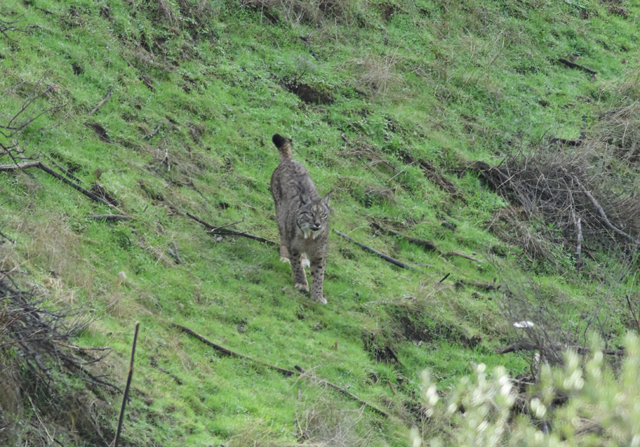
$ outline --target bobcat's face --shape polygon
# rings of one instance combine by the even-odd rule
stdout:
[[[302,204],[298,211],[297,220],[298,227],[302,230],[305,239],[307,239],[311,236],[313,240],[322,233],[327,228],[329,215],[329,193],[323,198],[316,201],[309,200],[308,198],[304,193],[301,197]]]

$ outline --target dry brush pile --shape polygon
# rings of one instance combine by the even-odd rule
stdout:
[[[81,348],[72,343],[73,336],[87,327],[89,321],[78,313],[51,310],[30,291],[20,290],[6,272],[0,272],[0,443],[15,443],[28,441],[30,445],[51,445],[55,442],[61,445],[59,439],[73,438],[79,435],[97,445],[108,445],[105,436],[111,439],[111,434],[104,433],[109,424],[103,418],[110,407],[106,400],[106,393],[114,394],[121,391],[101,374],[94,372],[100,367],[99,362],[105,358],[110,350],[103,348]]]
[[[582,250],[589,257],[594,250],[621,250],[633,257],[640,240],[640,200],[639,192],[640,170],[631,163],[638,158],[640,129],[640,107],[636,104],[603,115],[593,130],[593,137],[589,139],[567,140],[554,138],[526,153],[522,151],[509,155],[495,167],[479,160],[471,164],[467,169],[477,172],[492,188],[506,199],[512,206],[499,213],[491,224],[491,229],[500,237],[508,242],[519,245],[532,260],[557,261],[553,246],[560,244],[575,254],[575,263],[580,266]]]

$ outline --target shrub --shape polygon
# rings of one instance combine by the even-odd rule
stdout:
[[[492,374],[487,374],[485,364],[478,364],[473,378],[463,378],[447,398],[443,399],[427,371],[423,375],[425,423],[421,430],[414,428],[412,432],[413,446],[537,446],[640,446],[640,383],[637,379],[640,373],[640,341],[636,335],[629,333],[626,338],[624,359],[615,371],[605,359],[603,351],[597,348],[599,342],[594,339],[591,344],[591,354],[583,357],[572,351],[565,352],[564,368],[556,368],[543,365],[540,372],[540,382],[523,390],[503,367],[497,367]]]

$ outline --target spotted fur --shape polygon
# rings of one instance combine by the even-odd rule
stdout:
[[[313,182],[304,166],[291,158],[291,149],[288,141],[276,133],[272,139],[280,153],[280,163],[273,173],[271,179],[271,190],[276,208],[276,215],[280,237],[280,259],[291,264],[295,287],[308,293],[309,287],[304,268],[310,266],[312,279],[311,299],[327,304],[323,294],[323,284],[327,254],[329,215],[329,193],[320,198]]]

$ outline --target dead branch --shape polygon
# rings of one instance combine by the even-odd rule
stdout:
[[[214,233],[219,230],[233,226],[234,226],[240,223],[244,222],[244,218],[240,220],[232,223],[217,227],[216,227],[209,232],[210,233]]]
[[[300,376],[333,388],[348,396],[373,410],[384,417],[389,418],[388,414],[367,403],[348,391],[332,383],[306,373],[308,372],[299,366],[295,366],[296,371],[283,368],[237,353],[226,348],[211,341],[194,331],[184,326],[172,322],[171,325],[196,338],[204,343],[225,354],[234,357],[250,361],[277,371],[287,376]]]
[[[590,349],[582,346],[566,346],[562,345],[548,346],[543,346],[529,342],[517,342],[495,350],[497,354],[504,354],[513,352],[524,351],[545,350],[549,350],[551,349],[559,351],[566,350],[573,350],[582,355],[590,353]],[[605,349],[601,352],[606,355],[613,355],[620,356],[625,355],[626,351],[624,350],[617,350]]]
[[[133,217],[126,215],[110,214],[106,214],[108,215],[92,215],[86,216],[89,218],[99,220],[113,221],[114,220],[131,220],[134,218]]]
[[[208,223],[203,221],[190,213],[186,213],[187,217],[188,217],[198,222],[204,226],[212,230],[215,230],[215,232],[209,232],[209,234],[226,235],[232,235],[244,237],[266,243],[272,245],[278,245],[277,243],[268,239],[258,236],[247,233],[237,231],[228,229],[220,229],[220,227],[216,227]]]
[[[160,167],[160,166],[166,162],[167,166],[167,172],[169,172],[171,167],[170,164],[169,159],[168,148],[165,149],[165,154],[163,158],[160,162],[156,167],[153,172],[156,172]]]
[[[317,382],[328,386],[355,400],[365,406],[371,409],[385,418],[389,418],[389,415],[385,412],[362,400],[356,396],[345,389],[338,386],[328,381],[307,374],[307,371],[301,367],[296,365],[295,368],[302,373],[302,377],[307,377]]]
[[[598,211],[606,226],[615,232],[627,238],[637,245],[638,245],[640,241],[636,240],[632,237],[623,231],[613,226],[607,217],[603,209],[599,204],[592,194],[584,187],[577,177],[572,176],[573,179],[583,192],[587,196]]]
[[[168,249],[169,253],[179,264],[184,265],[184,263],[180,257],[177,243],[173,241],[173,243],[168,245]]]
[[[453,251],[451,252],[447,252],[442,255],[448,257],[452,256],[456,256],[460,257],[476,262],[480,263],[484,263],[484,261],[478,259],[468,255],[462,253],[457,251]]]
[[[143,136],[142,138],[144,139],[153,137],[159,130],[162,124],[162,122],[160,122],[151,133]]]
[[[576,267],[579,267],[581,264],[581,258],[580,260],[581,255],[582,233],[581,219],[579,217],[576,221],[577,237],[576,258]]]
[[[628,295],[626,295],[626,300],[631,313],[634,319],[638,329],[638,334],[640,334],[640,320],[636,314],[635,310],[633,308],[630,300]]]
[[[275,370],[287,376],[300,375],[295,371],[279,367],[260,360],[257,360],[230,350],[209,340],[196,332],[184,326],[175,323],[171,323],[172,326],[177,328],[219,351],[230,356],[243,359],[248,360]]]
[[[566,66],[570,68],[582,70],[583,71],[590,74],[595,75],[597,74],[597,72],[580,65],[574,63],[562,58],[559,58],[558,61]]]
[[[373,253],[385,260],[399,267],[412,270],[416,270],[416,269],[402,262],[397,260],[374,249],[366,245],[356,241],[342,233],[334,229],[333,230],[334,232],[345,239],[364,249]]]
[[[119,439],[121,432],[124,417],[125,409],[133,374],[134,369],[134,365],[135,353],[140,322],[137,322],[135,326],[134,339],[133,339],[129,371],[127,380],[120,412],[117,430],[115,438],[113,442],[114,447],[118,446]]]
[[[20,170],[32,167],[38,167],[59,180],[71,186],[86,196],[94,200],[104,204],[111,208],[116,210],[123,215],[127,215],[117,207],[109,202],[87,190],[61,175],[39,161],[32,161],[10,165],[0,165],[0,171]]]
[[[61,171],[68,177],[73,180],[74,180],[79,183],[83,183],[84,182],[80,179],[76,177],[69,171],[63,167],[58,164],[51,156],[48,156],[48,157],[52,164],[58,168]]]
[[[404,239],[413,244],[417,245],[421,247],[426,251],[433,251],[439,254],[443,254],[436,246],[432,241],[426,241],[421,239],[405,236],[392,230],[386,229],[382,227],[376,222],[372,222],[371,225],[374,229],[391,236],[395,236],[400,237]]]
[[[17,242],[15,240],[10,238],[0,231],[0,237],[1,237],[5,239],[14,244]]]
[[[500,288],[500,285],[496,285],[495,283],[482,283],[470,281],[460,280],[459,283],[464,285],[473,287],[488,291],[497,290]]]
[[[47,85],[46,90],[36,93],[37,90],[43,82],[42,79],[37,82],[32,91],[22,104],[20,109],[9,121],[6,125],[0,125],[0,134],[8,139],[14,137],[14,136],[40,117],[48,113],[65,107],[70,102],[68,101],[61,105],[51,107],[43,110],[30,117],[26,118],[20,121],[23,115],[27,114],[34,102],[48,94],[56,88],[59,88],[53,84]],[[5,94],[23,84],[21,83],[8,90]]]
[[[111,96],[111,90],[109,89],[106,96],[103,100],[98,103],[94,109],[90,111],[89,115],[92,115],[109,100]]]
[[[7,39],[15,43],[17,41],[9,36],[7,32],[25,32],[16,26],[22,20],[23,14],[16,19],[12,21],[8,22],[6,21],[0,20],[0,34],[4,35]]]

